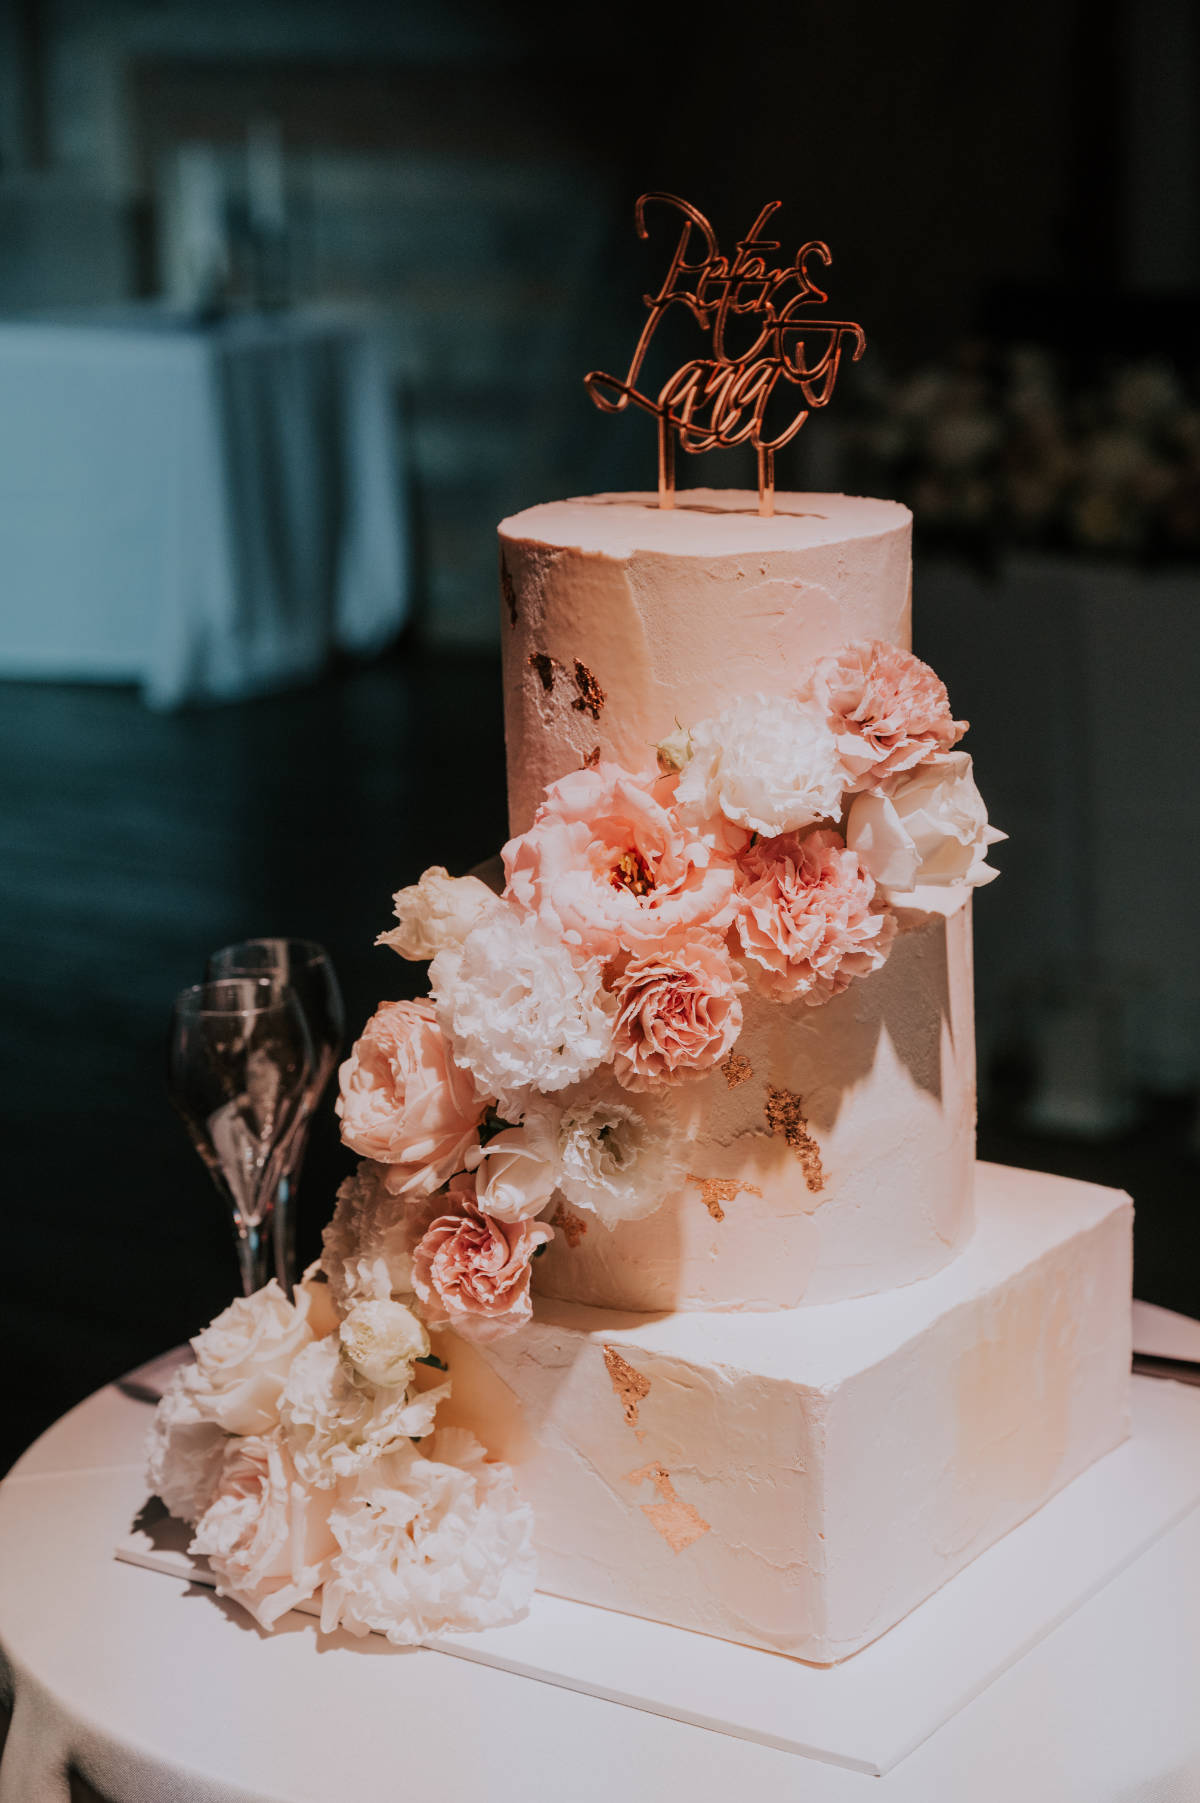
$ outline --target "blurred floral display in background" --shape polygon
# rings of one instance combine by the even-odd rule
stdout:
[[[986,558],[1016,546],[1121,556],[1150,563],[1200,558],[1200,374],[1160,359],[1117,360],[1082,368],[1066,356],[1032,344],[1003,347],[976,338],[960,345],[944,364],[893,377],[875,360],[858,382],[859,413],[846,430],[847,484],[856,492],[894,495],[912,507],[922,543]]]

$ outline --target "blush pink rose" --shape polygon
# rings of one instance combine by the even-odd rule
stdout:
[[[871,973],[884,963],[896,931],[895,917],[875,898],[875,882],[836,830],[818,827],[802,835],[790,834],[758,842],[742,856],[735,933],[762,989],[776,999],[802,998],[814,1006],[845,990],[853,978]]]
[[[270,1630],[284,1613],[312,1597],[330,1574],[337,1547],[328,1522],[333,1492],[316,1492],[300,1481],[278,1431],[268,1436],[233,1437],[229,1442],[213,1496],[199,1522],[189,1550],[206,1555],[218,1579],[218,1594],[230,1596],[244,1606],[262,1627]]]
[[[551,785],[529,831],[503,848],[508,896],[583,956],[611,957],[621,950],[637,953],[654,950],[669,934],[699,929],[723,932],[733,913],[733,876],[730,861],[653,795],[649,786],[610,762],[575,772]]]
[[[464,1167],[466,1152],[478,1142],[477,1126],[484,1108],[471,1075],[454,1062],[430,1000],[381,1003],[340,1069],[337,1108],[343,1142],[363,1157],[388,1167],[382,1183],[390,1194],[418,1197],[431,1194]]]
[[[425,1307],[425,1317],[431,1327],[452,1327],[466,1338],[483,1341],[509,1334],[524,1326],[531,1318],[530,1283],[532,1257],[539,1247],[554,1238],[553,1228],[542,1222],[523,1218],[509,1223],[484,1214],[476,1204],[473,1179],[452,1187],[445,1200],[448,1205],[458,1204],[459,1212],[442,1214],[431,1222],[416,1248],[413,1263],[413,1287]]]
[[[930,755],[948,751],[967,730],[967,722],[952,719],[946,688],[932,669],[910,653],[880,639],[850,643],[835,654],[817,661],[803,692],[822,701],[844,765],[856,790],[866,788],[897,772],[911,769]]]
[[[720,1061],[733,1046],[742,1026],[741,988],[725,945],[693,938],[670,943],[661,950],[630,959],[612,987],[619,1008],[614,1027],[614,1073],[627,1088],[640,1090],[675,1082],[707,1070]]]

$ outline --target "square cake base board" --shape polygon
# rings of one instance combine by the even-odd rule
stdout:
[[[1133,1437],[1093,1466],[873,1644],[837,1666],[821,1667],[646,1620],[539,1593],[527,1619],[514,1627],[430,1638],[429,1648],[803,1756],[878,1775],[887,1772],[1200,1503],[1200,1391],[1144,1377],[1133,1381]],[[132,1532],[116,1549],[117,1558],[197,1583],[214,1584],[206,1562],[186,1553],[190,1530],[165,1515],[155,1527]]]

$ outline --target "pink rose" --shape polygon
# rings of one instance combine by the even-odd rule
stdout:
[[[896,930],[895,918],[875,899],[875,882],[836,830],[815,827],[803,835],[789,834],[755,843],[740,859],[740,880],[735,931],[745,956],[753,962],[761,989],[776,999],[803,998],[814,1006],[845,990],[852,979],[869,973],[883,965]]]
[[[418,1197],[430,1194],[463,1168],[467,1151],[477,1143],[477,1128],[483,1109],[472,1076],[454,1063],[430,1000],[381,1003],[338,1073],[340,1093],[336,1106],[344,1143],[366,1158],[389,1167],[383,1181],[388,1193]]]
[[[313,1596],[328,1576],[337,1547],[328,1523],[333,1491],[315,1492],[301,1482],[277,1431],[270,1435],[231,1438],[212,1499],[199,1521],[189,1551],[206,1555],[219,1580],[218,1592],[238,1600],[265,1629],[271,1629],[284,1613]]]
[[[741,988],[727,950],[721,943],[695,938],[670,943],[659,951],[631,959],[613,985],[619,1012],[614,1026],[615,1074],[627,1088],[639,1090],[673,1082],[713,1067],[729,1052],[742,1026]]]
[[[967,730],[967,722],[952,719],[946,688],[931,668],[908,652],[883,640],[855,641],[816,663],[803,692],[823,701],[841,758],[855,789],[864,789],[895,773],[912,768],[931,754],[948,751]]]
[[[553,1229],[543,1222],[528,1219],[506,1222],[484,1215],[475,1202],[473,1181],[451,1189],[445,1201],[460,1204],[461,1212],[443,1214],[430,1224],[414,1253],[413,1280],[415,1292],[425,1305],[430,1327],[451,1326],[467,1338],[486,1340],[512,1333],[527,1323],[531,1316],[530,1289],[531,1260],[538,1247],[554,1238]]]
[[[611,957],[621,949],[636,953],[653,950],[668,934],[697,928],[724,931],[732,914],[733,872],[727,860],[653,796],[648,785],[609,762],[577,771],[551,785],[529,831],[503,848],[508,897],[537,917],[554,935],[588,956]]]

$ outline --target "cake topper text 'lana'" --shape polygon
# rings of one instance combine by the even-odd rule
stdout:
[[[650,237],[645,215],[651,204],[674,210],[682,220],[667,274],[657,293],[643,297],[649,312],[624,379],[593,370],[584,380],[591,398],[603,411],[620,412],[631,402],[658,419],[659,506],[674,506],[674,442],[692,454],[750,442],[758,455],[759,513],[769,515],[774,511],[774,452],[796,436],[812,408],[824,406],[832,397],[845,339],[853,339],[853,360],[859,359],[867,341],[859,324],[814,317],[805,310],[828,301],[808,271],[810,261],[830,266],[832,256],[825,242],[804,242],[790,263],[776,264],[769,258],[781,245],[762,236],[782,202],[766,203],[731,258],[720,253],[714,231],[703,215],[686,201],[664,192],[641,196],[635,210],[639,237]],[[654,398],[638,388],[645,357],[660,324],[672,307],[685,309],[708,336],[710,355],[693,358],[670,374]],[[799,389],[804,405],[783,420],[767,421],[767,409],[780,385]]]

